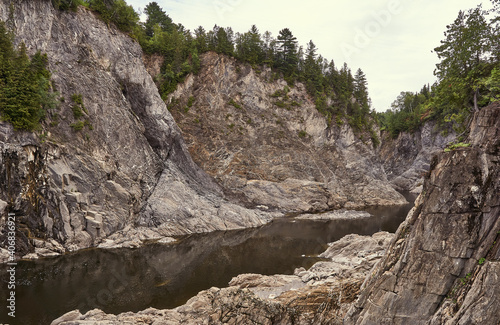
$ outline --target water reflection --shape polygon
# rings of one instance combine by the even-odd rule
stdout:
[[[180,239],[177,244],[169,245],[152,244],[138,249],[127,249],[107,250],[92,249],[49,259],[19,262],[17,268],[18,284],[16,290],[17,316],[14,322],[2,312],[0,316],[0,322],[9,322],[13,324],[48,324],[54,319],[70,310],[77,309],[84,312],[97,307],[109,313],[118,313],[128,311],[139,311],[151,306],[158,308],[171,308],[179,305],[202,290],[215,286],[224,287],[232,277],[242,273],[280,274],[291,274],[296,267],[309,267],[318,260],[315,256],[326,249],[326,244],[339,239],[348,233],[355,233],[369,235],[381,230],[394,232],[403,220],[411,205],[394,208],[371,208],[366,210],[375,215],[367,219],[346,221],[317,221],[280,219],[260,228],[244,230],[192,235]],[[7,274],[1,273],[2,288],[6,288]],[[6,290],[1,290],[0,299],[7,301]]]

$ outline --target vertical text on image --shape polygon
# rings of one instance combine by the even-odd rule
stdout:
[[[16,268],[17,264],[15,261],[16,235],[16,217],[14,213],[9,213],[7,223],[7,248],[9,253],[9,257],[7,265],[7,273],[9,276],[7,286],[8,291],[7,308],[9,310],[8,315],[11,317],[15,317],[16,307]]]

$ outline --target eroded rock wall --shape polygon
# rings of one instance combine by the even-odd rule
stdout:
[[[324,116],[319,113],[301,82],[289,87],[283,79],[274,80],[272,71],[265,67],[254,68],[229,57],[210,52],[201,56],[201,71],[196,75],[190,75],[169,98],[169,108],[182,131],[193,159],[206,171],[213,176],[228,194],[239,199],[248,206],[258,206],[288,211],[319,211],[343,207],[350,208],[371,205],[388,205],[405,203],[404,197],[392,189],[369,138],[356,135],[348,124],[329,126]]]
[[[387,133],[382,133],[382,143],[379,151],[379,155],[388,179],[397,191],[410,191],[416,193],[420,193],[422,189],[424,176],[429,170],[431,160],[433,156],[441,151],[451,142],[455,140],[456,135],[453,131],[449,132],[444,135],[436,126],[435,122],[429,121],[413,133],[401,132],[395,140]]]
[[[133,39],[101,21],[90,11],[82,7],[76,12],[55,10],[49,0],[19,1],[1,0],[0,5],[0,18],[14,28],[16,43],[24,42],[30,54],[40,51],[47,54],[53,84],[60,96],[60,104],[57,109],[49,111],[42,130],[33,133],[14,131],[8,123],[0,123],[0,200],[3,216],[8,211],[17,214],[18,254],[23,255],[29,252],[42,252],[42,247],[33,247],[34,243],[47,242],[53,238],[56,242],[48,247],[57,250],[72,250],[95,245],[108,236],[124,229],[134,229],[141,226],[152,228],[149,237],[158,238],[168,235],[256,226],[269,221],[271,217],[260,211],[248,210],[232,204],[223,198],[221,188],[192,161],[181,134],[143,63],[141,47]],[[82,117],[77,118],[73,111],[75,95],[82,95]],[[85,121],[83,129],[79,131],[70,125]],[[135,234],[124,232],[123,236]]]
[[[494,103],[475,114],[468,140],[472,147],[441,153],[434,157],[421,194],[414,209],[410,212],[404,224],[400,227],[383,260],[366,281],[361,295],[346,320],[348,324],[497,324],[500,319],[500,309],[491,307],[499,305],[500,287],[494,283],[498,280],[500,258],[500,104]]]

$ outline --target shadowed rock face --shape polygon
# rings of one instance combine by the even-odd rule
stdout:
[[[320,114],[301,83],[289,88],[284,80],[273,80],[271,70],[264,67],[256,70],[229,57],[211,52],[201,56],[201,71],[195,76],[189,76],[169,98],[169,108],[182,131],[193,159],[206,171],[213,176],[228,194],[238,198],[250,206],[260,205],[281,210],[300,212],[305,211],[320,211],[343,207],[350,208],[371,205],[388,205],[405,203],[404,198],[394,191],[388,182],[380,161],[376,155],[370,140],[362,141],[347,124],[329,126],[324,116]],[[370,137],[364,134],[365,140]]]
[[[391,237],[376,233],[371,238],[350,235],[332,244],[322,256],[333,259],[328,262],[318,262],[308,270],[296,270],[295,275],[264,276],[252,274],[241,275],[231,280],[232,287],[222,289],[214,288],[202,292],[182,306],[172,310],[149,309],[137,314],[108,315],[97,309],[82,315],[75,310],[56,320],[54,324],[78,324],[87,321],[116,324],[145,318],[149,321],[182,322],[193,324],[203,322],[212,323],[313,324],[496,324],[500,318],[500,310],[496,307],[500,302],[499,274],[500,270],[500,158],[500,104],[494,104],[477,113],[472,124],[469,139],[471,147],[438,154],[432,161],[422,192],[407,219],[400,227],[380,261],[372,268],[373,264]],[[363,286],[359,278],[366,274]]]
[[[500,290],[498,284],[493,284],[498,278],[500,251],[500,158],[500,106],[497,102],[483,109],[474,117],[468,141],[473,146],[439,154],[433,160],[421,194],[414,209],[399,229],[394,240],[381,263],[367,280],[365,287],[347,319],[347,324],[398,324],[402,323],[423,324],[496,324],[500,318],[499,308],[489,308],[499,304]]]
[[[1,0],[0,17],[15,28],[17,43],[24,42],[30,54],[40,51],[47,54],[54,87],[61,96],[60,107],[49,112],[43,128],[44,137],[31,133],[14,131],[7,123],[0,124],[0,209],[16,213],[18,225],[18,253],[22,256],[30,252],[41,255],[93,246],[108,238],[103,247],[134,246],[144,240],[181,234],[258,226],[281,214],[252,210],[259,205],[283,211],[317,211],[342,207],[348,208],[378,204],[384,205],[405,203],[405,199],[391,188],[372,148],[359,140],[348,126],[328,128],[324,119],[316,110],[300,84],[282,98],[270,96],[286,85],[281,81],[268,83],[263,80],[270,71],[259,77],[249,66],[236,64],[234,60],[210,52],[203,57],[203,67],[199,76],[190,76],[174,95],[180,104],[194,96],[194,104],[184,117],[174,108],[196,161],[218,180],[218,184],[193,162],[182,135],[145,67],[141,48],[134,40],[101,21],[83,7],[76,12],[55,11],[49,0],[12,2]],[[80,119],[73,114],[74,95],[81,95],[85,108]],[[75,131],[70,125],[78,121],[86,123],[82,131]],[[286,107],[281,109],[274,104],[280,99]],[[150,58],[149,62],[157,68],[156,59]],[[194,112],[203,123],[195,123]],[[232,199],[233,204],[224,198],[225,193]],[[29,242],[28,237],[40,239]]]
[[[36,133],[16,132],[7,123],[0,123],[0,208],[16,213],[18,226],[18,252],[21,256],[29,252],[40,252],[48,247],[58,250],[72,250],[92,246],[118,231],[140,226],[151,227],[156,238],[168,235],[257,226],[269,221],[271,217],[263,212],[244,209],[225,200],[218,185],[193,162],[185,146],[181,133],[167,109],[142,61],[142,50],[134,40],[99,20],[88,10],[81,8],[76,12],[60,12],[53,9],[50,1],[13,1],[2,0],[0,4],[0,18],[15,25],[16,43],[25,42],[29,53],[40,51],[47,54],[54,87],[63,99],[59,108],[48,113],[46,125],[47,137],[43,142]],[[75,131],[70,125],[76,121],[71,108],[75,105],[71,98],[77,94],[81,95],[85,106],[84,117],[92,127],[87,126],[81,131]],[[27,240],[28,236],[39,238],[41,243],[52,238],[57,242],[36,247]],[[136,235],[121,231],[124,237]],[[14,3],[12,13],[8,7]],[[0,222],[3,230],[4,217]]]
[[[380,159],[382,160],[384,169],[387,174],[387,178],[396,189],[402,191],[411,191],[417,193],[421,193],[424,175],[429,171],[430,163],[433,156],[444,149],[447,144],[455,140],[456,135],[453,131],[445,136],[435,127],[435,123],[431,121],[426,123],[418,130],[411,134],[406,132],[400,133],[396,139],[392,139],[388,133],[383,134],[381,146],[379,152]]]

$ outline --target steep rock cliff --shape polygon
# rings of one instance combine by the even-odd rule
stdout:
[[[468,140],[472,147],[441,153],[434,157],[421,194],[414,208],[400,228],[381,262],[366,281],[361,295],[346,320],[347,324],[496,324],[500,319],[500,311],[497,307],[500,303],[500,289],[498,285],[500,266],[500,161],[500,103],[494,103],[475,114]]]
[[[0,5],[0,18],[15,27],[16,43],[24,42],[30,54],[38,50],[47,54],[54,87],[64,99],[58,109],[49,112],[42,131],[32,133],[15,131],[8,123],[0,123],[0,205],[3,217],[0,222],[3,230],[7,211],[16,213],[18,234],[17,253],[23,255],[29,252],[41,252],[48,248],[57,251],[72,250],[92,246],[112,234],[122,230],[123,237],[131,237],[141,232],[143,239],[186,233],[255,226],[270,220],[270,216],[262,212],[244,209],[223,199],[220,187],[192,161],[183,141],[181,133],[170,115],[142,61],[142,50],[134,40],[96,18],[94,14],[82,7],[76,12],[59,12],[52,7],[50,0],[22,1],[1,0]],[[78,120],[73,112],[75,94],[82,96],[85,125],[80,132],[70,126]],[[149,227],[149,231],[140,231],[140,226]]]
[[[382,143],[379,151],[379,155],[388,179],[398,191],[412,191],[418,193],[422,190],[423,179],[425,174],[429,171],[431,157],[442,150],[457,137],[454,132],[450,132],[444,135],[436,128],[435,122],[430,121],[426,123],[413,133],[401,132],[395,140],[387,133],[383,133],[382,138]]]
[[[182,131],[193,159],[206,171],[213,176],[228,194],[239,199],[251,207],[257,206],[289,211],[318,211],[344,207],[350,208],[371,205],[405,204],[404,198],[391,187],[370,140],[363,140],[356,136],[348,124],[329,126],[324,116],[319,113],[303,85],[299,83],[290,88],[283,79],[272,80],[273,72],[265,67],[253,68],[248,64],[241,63],[230,57],[210,52],[201,56],[201,71],[196,75],[190,75],[169,98],[169,108]]]

